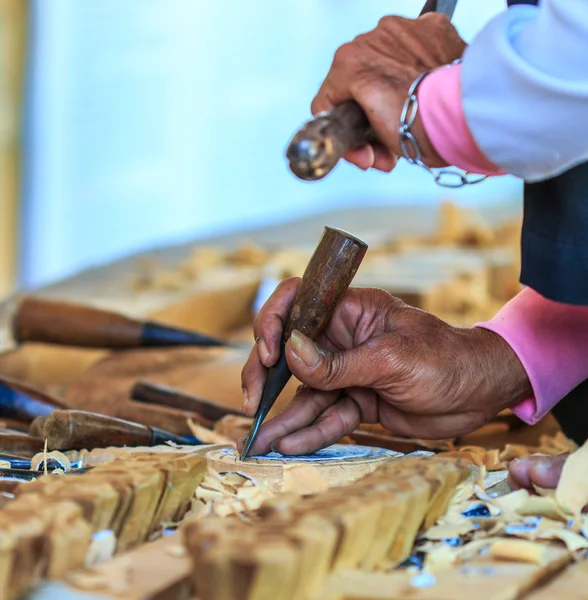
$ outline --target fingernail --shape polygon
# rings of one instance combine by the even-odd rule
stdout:
[[[314,368],[320,360],[320,354],[315,344],[305,336],[296,330],[294,330],[291,335],[290,339],[294,353],[309,367]]]
[[[242,388],[243,396],[243,412],[247,412],[248,405],[250,401],[248,393],[246,388]]]
[[[266,344],[263,338],[260,337],[257,341],[258,352],[261,360],[264,365],[269,359],[270,355],[270,354]]]

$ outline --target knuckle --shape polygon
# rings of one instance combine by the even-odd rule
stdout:
[[[354,60],[355,54],[353,43],[346,43],[339,47],[334,54],[333,65],[339,67],[347,65]]]
[[[400,17],[392,15],[386,15],[379,20],[377,28],[386,29],[393,29],[397,28],[400,24]]]
[[[343,355],[340,353],[327,354],[324,361],[324,365],[322,375],[323,384],[324,384],[330,388],[336,388],[338,382],[341,378],[344,369],[343,362]]]

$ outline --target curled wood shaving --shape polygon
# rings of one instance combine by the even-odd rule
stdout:
[[[206,475],[196,490],[189,517],[190,519],[213,515],[224,517],[246,513],[250,513],[260,507],[263,502],[274,495],[275,491],[269,483],[265,482],[259,483],[253,479],[239,472],[230,472],[222,474],[211,472]]]
[[[565,461],[560,480],[556,489],[555,498],[558,504],[567,512],[573,515],[579,515],[588,502],[588,441],[583,446],[571,454]]]
[[[47,452],[47,441],[45,441],[45,447],[44,451],[35,455],[31,460],[31,470],[38,471],[41,464],[43,464],[44,474],[48,475],[48,470],[47,466],[49,461],[53,460],[58,463],[65,472],[71,471],[71,463],[68,457],[60,451]]]

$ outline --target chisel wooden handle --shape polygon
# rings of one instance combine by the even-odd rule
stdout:
[[[147,347],[182,346],[226,346],[230,344],[210,336],[150,321],[137,320],[117,313],[81,305],[30,297],[22,299],[12,319],[12,335],[17,343],[36,342],[79,347],[113,349]]]
[[[131,399],[150,404],[154,404],[195,413],[207,421],[213,423],[227,415],[236,415],[243,416],[242,412],[224,406],[211,401],[202,399],[197,397],[166,386],[157,385],[146,382],[137,382],[132,389],[131,394]]]
[[[43,428],[43,438],[47,440],[48,450],[75,450],[99,448],[111,446],[150,446],[162,444],[168,441],[184,445],[195,445],[201,443],[195,438],[179,436],[162,430],[130,421],[104,415],[78,410],[53,411],[46,419]]]
[[[292,139],[286,153],[290,168],[295,175],[301,179],[311,181],[321,179],[329,173],[348,150],[373,141],[375,137],[368,120],[362,108],[355,101],[348,101],[317,117],[305,123]]]
[[[46,416],[55,410],[65,408],[65,407],[60,401],[31,386],[7,377],[0,377],[0,418],[4,417],[30,423],[37,417],[41,416]]]
[[[312,340],[319,335],[333,314],[339,302],[347,290],[367,251],[367,244],[353,235],[335,228],[325,227],[322,237],[303,275],[284,327],[280,356],[277,362],[269,371],[255,418],[240,457],[245,459],[260,426],[287,383],[291,376],[285,357],[285,344],[295,328]]]
[[[42,439],[23,434],[16,434],[0,433],[0,453],[10,454],[26,458],[30,458],[39,452],[43,451],[44,443]]]

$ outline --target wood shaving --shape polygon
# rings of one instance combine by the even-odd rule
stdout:
[[[104,565],[100,565],[91,570],[73,574],[67,577],[67,580],[71,582],[74,586],[87,591],[106,591],[118,594],[122,593],[128,590],[132,582],[132,576],[133,566],[131,557],[122,557],[117,560],[116,564],[111,562],[108,566],[108,571],[103,570]]]
[[[227,437],[213,431],[197,423],[189,418],[187,422],[193,436],[199,439],[206,444],[225,444],[236,445],[233,441]]]
[[[505,539],[501,539],[494,542],[490,548],[491,557],[497,560],[520,562],[539,564],[543,561],[544,553],[544,547],[538,543],[524,540]]]
[[[109,530],[103,530],[93,535],[91,543],[86,556],[85,564],[86,568],[90,568],[102,563],[112,558],[114,555],[116,547],[116,537],[113,531]]]
[[[583,536],[571,531],[563,529],[551,529],[541,533],[538,537],[538,539],[550,540],[557,539],[562,541],[570,552],[574,552],[578,550],[588,548],[588,540]]]
[[[13,468],[12,467],[11,462],[2,460],[0,462],[0,468],[7,469]]]
[[[568,513],[574,515],[579,515],[588,502],[588,441],[583,446],[571,454],[565,461],[560,480],[556,489],[555,498],[558,504]]]
[[[167,546],[165,549],[166,554],[174,557],[181,558],[187,555],[186,549],[182,545],[178,544],[176,545]]]
[[[326,491],[330,486],[329,480],[325,477],[314,467],[310,465],[299,464],[295,465],[284,465],[283,472],[282,492],[286,493],[291,492],[301,495],[310,495]]]
[[[54,460],[62,467],[63,471],[67,472],[71,470],[71,463],[68,457],[60,451],[47,452],[47,440],[45,440],[45,447],[44,451],[35,455],[31,460],[31,470],[38,471],[41,464],[43,464],[44,474],[48,475],[48,460]]]
[[[458,562],[458,555],[454,549],[445,544],[443,544],[428,552],[425,559],[424,568],[426,572],[434,573],[451,568]]]
[[[268,481],[260,483],[238,472],[230,472],[222,474],[211,472],[206,475],[196,490],[195,495],[189,515],[189,519],[197,519],[214,515],[222,517],[244,513],[250,513],[258,508],[267,500],[275,495],[276,491]]]

